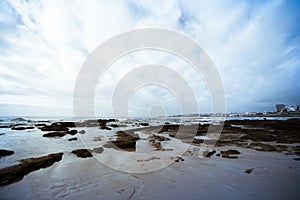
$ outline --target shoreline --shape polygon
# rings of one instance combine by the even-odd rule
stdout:
[[[204,151],[200,149],[204,144],[212,142],[210,136],[205,137],[209,124],[190,124],[189,120],[181,125],[181,133],[177,133],[179,125],[167,123],[154,126],[146,121],[123,121],[102,119],[81,121],[77,127],[72,121],[64,121],[22,122],[21,117],[18,122],[13,122],[14,126],[0,129],[3,149],[14,150],[14,154],[0,158],[2,162],[17,164],[21,159],[37,161],[42,156],[57,152],[63,152],[62,159],[46,168],[31,172],[18,182],[0,188],[0,197],[7,199],[24,198],[80,199],[84,196],[94,199],[108,197],[105,199],[131,199],[174,198],[182,196],[185,190],[190,193],[186,196],[192,199],[214,197],[219,198],[226,194],[228,198],[247,198],[246,194],[251,195],[250,190],[258,191],[257,195],[252,193],[253,198],[267,198],[278,197],[271,193],[271,188],[275,188],[282,198],[289,196],[293,199],[300,195],[296,187],[300,174],[299,170],[300,164],[300,137],[298,133],[300,129],[300,119],[278,120],[233,120],[225,121],[222,133],[213,146]],[[136,172],[145,172],[143,173],[127,173],[121,172],[115,169],[129,169],[135,167]],[[207,187],[208,191],[196,189],[195,183]],[[55,138],[44,133],[53,133],[56,131],[63,134],[54,134]],[[12,164],[0,168],[0,173],[11,166]],[[108,143],[114,143],[117,147],[109,147]],[[4,148],[7,144],[16,145],[9,148]],[[187,147],[182,155],[181,147]],[[225,182],[230,184],[230,188],[224,185]],[[34,192],[24,195],[35,188]],[[116,168],[108,168],[109,164]],[[247,183],[239,182],[245,179]],[[22,126],[26,129],[17,129]],[[220,192],[215,194],[214,189]],[[35,127],[29,129],[25,127]],[[20,138],[23,143],[19,143]],[[151,170],[146,173],[146,169]],[[1,174],[2,178],[6,174]],[[47,180],[49,176],[51,181]]]

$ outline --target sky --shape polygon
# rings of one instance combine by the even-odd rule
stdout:
[[[121,1],[71,0],[8,0],[1,0],[0,5],[0,116],[68,116],[73,115],[73,97],[76,80],[83,63],[94,50],[105,41],[123,32],[143,28],[156,28],[173,30],[190,38],[203,48],[213,62],[220,75],[224,87],[226,102],[226,112],[275,111],[275,104],[281,103],[295,105],[300,103],[300,11],[300,2],[295,0],[249,1],[183,1],[171,0],[161,1],[157,0],[141,1],[127,0]],[[131,53],[115,61],[99,81],[94,96],[94,109],[97,116],[112,116],[112,97],[119,81],[131,71],[145,64],[158,64],[167,66],[179,73],[190,85],[196,98],[198,110],[187,109],[187,113],[212,113],[211,96],[203,78],[197,75],[189,64],[176,56],[166,52],[151,50],[144,50]],[[142,86],[138,86],[129,99],[125,99],[128,103],[130,116],[172,115],[181,113],[181,103],[171,90],[155,83]],[[166,75],[166,80],[174,77]],[[146,74],[146,76],[157,76],[154,74]]]

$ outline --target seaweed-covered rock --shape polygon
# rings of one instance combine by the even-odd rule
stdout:
[[[14,154],[14,151],[2,149],[0,149],[0,158],[6,156],[8,156]]]
[[[72,153],[74,154],[78,157],[84,158],[91,157],[92,157],[91,150],[87,149],[76,149],[78,150],[73,150]]]
[[[216,153],[216,151],[214,150],[212,151],[204,151],[203,154],[204,157],[210,157]]]
[[[233,156],[231,155],[236,155],[240,154],[240,152],[236,150],[230,150],[232,149],[225,151],[221,151],[222,156],[223,158],[236,159],[239,157],[237,156]]]
[[[66,132],[62,132],[56,131],[57,132],[52,132],[44,134],[43,133],[43,137],[64,137],[66,134]]]
[[[136,146],[136,140],[140,139],[139,138],[139,136],[130,131],[124,132],[126,131],[119,131],[115,134],[118,136],[115,140],[111,141],[108,143],[104,145],[104,147],[111,148],[117,147],[122,149],[125,150],[130,151],[135,150]]]
[[[33,129],[35,128],[30,126],[28,127],[22,127],[24,126],[20,127],[19,126],[15,127],[11,127],[12,130],[24,130],[29,129]]]
[[[58,125],[49,125],[51,126],[46,126],[41,128],[42,131],[68,131],[69,129],[67,127]]]
[[[68,139],[68,141],[75,141],[79,140],[75,137]]]
[[[31,172],[38,170],[42,168],[46,168],[52,165],[54,164],[52,163],[58,162],[62,159],[63,153],[57,153],[53,154],[50,154],[46,156],[36,158],[32,158],[24,159],[19,162],[21,162],[20,164],[0,169],[0,186],[5,186],[15,182],[17,182],[23,179],[23,177]]]

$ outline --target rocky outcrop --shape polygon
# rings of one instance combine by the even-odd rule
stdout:
[[[68,139],[68,141],[75,141],[79,140],[75,137]]]
[[[214,150],[212,151],[204,151],[203,154],[204,157],[209,157],[209,158],[217,152]]]
[[[43,134],[43,137],[62,137],[68,134],[70,135],[74,135],[77,134],[77,130],[72,130],[68,131],[58,131],[52,132],[45,134]]]
[[[67,127],[58,125],[49,125],[51,126],[46,126],[41,128],[42,131],[68,131],[69,129]]]
[[[0,149],[0,158],[6,156],[8,156],[14,154],[14,151],[2,149]]]
[[[154,135],[149,136],[148,138],[149,142],[154,143],[156,142],[154,141],[169,141],[170,139],[163,136],[161,136],[153,134]]]
[[[23,177],[31,172],[38,170],[42,168],[46,168],[61,160],[63,155],[63,153],[57,153],[55,154],[49,154],[49,155],[37,158],[32,158],[24,159],[20,161],[21,163],[17,165],[12,166],[0,169],[0,186],[2,187],[19,181],[23,179]]]
[[[78,150],[73,150],[72,153],[76,155],[78,157],[83,158],[92,157],[91,150],[87,149],[76,149]]]
[[[33,129],[35,128],[30,126],[28,127],[11,127],[12,130],[24,130],[29,129]]]
[[[165,124],[159,132],[159,133],[168,132],[177,132],[179,128],[180,125],[169,125]],[[172,137],[176,137],[174,135],[170,135]]]
[[[232,149],[225,151],[221,151],[221,154],[223,158],[236,159],[239,157],[237,156],[231,156],[234,155],[238,155],[241,153],[237,150],[230,150]]]
[[[52,132],[44,134],[43,133],[43,137],[64,137],[66,134],[66,132],[62,132],[56,131],[57,132]]]
[[[115,134],[118,136],[115,140],[113,140],[108,143],[104,145],[104,147],[111,148],[117,147],[127,151],[134,151],[136,147],[136,140],[140,139],[138,135],[133,133],[134,132],[129,131],[125,132],[126,131],[119,131]]]

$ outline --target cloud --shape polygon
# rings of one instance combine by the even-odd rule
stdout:
[[[100,44],[113,36],[126,31],[139,28],[165,28],[177,31],[190,37],[205,49],[214,62],[223,80],[226,94],[227,106],[227,111],[254,111],[273,110],[276,103],[298,104],[300,99],[300,86],[298,82],[300,71],[300,16],[298,12],[300,5],[297,1],[228,1],[224,2],[212,1],[105,1],[88,0],[84,2],[77,0],[70,2],[63,0],[56,0],[50,1],[36,0],[22,1],[0,1],[0,102],[2,115],[18,115],[23,112],[32,115],[39,113],[30,108],[36,107],[44,115],[53,115],[57,114],[72,115],[73,91],[77,75],[83,63],[89,54]],[[211,112],[211,106],[209,93],[201,77],[196,76],[192,68],[178,58],[164,53],[138,52],[127,56],[115,63],[103,78],[95,96],[96,103],[95,107],[99,115],[111,115],[110,103],[112,93],[118,82],[126,73],[138,66],[151,63],[156,63],[170,66],[181,74],[190,84],[195,93],[201,112]],[[133,115],[144,115],[155,102],[166,105],[167,113],[176,114],[178,109],[174,102],[170,103],[167,99],[174,99],[171,93],[156,87],[155,90],[147,88],[136,93],[131,106]],[[15,104],[18,109],[12,109]]]

